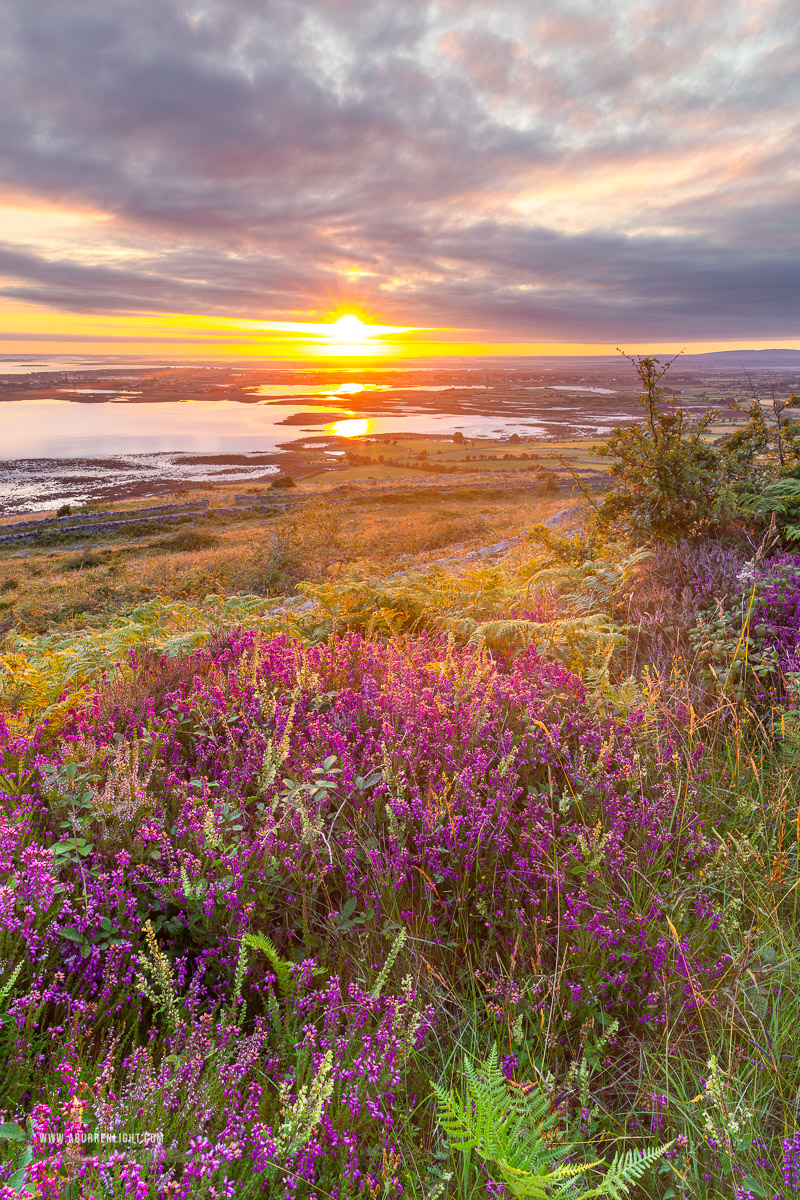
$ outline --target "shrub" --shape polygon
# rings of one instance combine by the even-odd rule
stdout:
[[[683,538],[699,538],[719,523],[724,508],[720,485],[717,453],[703,438],[714,416],[710,413],[695,421],[685,412],[678,397],[665,395],[658,384],[670,366],[653,357],[630,358],[643,387],[644,423],[617,428],[603,446],[595,448],[595,454],[612,459],[609,473],[611,484],[599,508],[597,520],[599,529],[627,533],[638,542],[674,541]]]
[[[214,535],[189,528],[178,532],[159,543],[158,549],[167,552],[192,552],[207,549],[218,544],[218,540]]]

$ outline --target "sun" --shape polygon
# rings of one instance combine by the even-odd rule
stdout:
[[[359,342],[369,335],[369,327],[357,316],[353,314],[344,314],[330,325],[330,336],[338,342]]]
[[[398,347],[386,338],[411,332],[411,327],[392,326],[372,323],[353,311],[343,311],[339,309],[330,313],[328,322],[304,325],[302,329],[315,335],[315,341],[306,347],[306,354],[331,356],[340,359],[349,357],[356,359],[392,354]]]

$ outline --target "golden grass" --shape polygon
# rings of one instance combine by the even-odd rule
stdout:
[[[201,600],[206,594],[278,594],[291,592],[299,580],[322,581],[350,573],[363,574],[412,566],[447,554],[450,546],[463,546],[463,552],[512,536],[572,502],[564,496],[540,497],[528,491],[499,493],[489,487],[466,487],[455,497],[433,486],[412,492],[398,487],[398,496],[371,495],[369,487],[348,498],[318,492],[280,517],[257,516],[224,524],[224,517],[198,522],[198,531],[212,535],[215,543],[205,549],[169,549],[170,537],[107,542],[88,549],[29,547],[22,556],[0,556],[0,623],[36,634],[55,627],[74,628],[105,623],[110,617],[150,598],[164,596],[182,600]],[[229,497],[216,492],[216,499],[224,504]]]
[[[369,479],[402,479],[419,480],[420,472],[410,468],[404,468],[389,464],[381,464],[376,462],[370,465],[343,468],[333,472],[325,471],[306,476],[302,482],[306,484],[331,482],[335,479],[336,483]]]
[[[592,458],[590,449],[599,439],[528,440],[513,444],[507,440],[480,440],[455,443],[449,438],[400,438],[390,441],[365,438],[353,439],[347,444],[349,450],[360,458],[371,458],[371,462],[318,473],[308,478],[316,482],[334,478],[343,482],[368,478],[391,479],[407,473],[418,478],[438,475],[432,468],[437,466],[456,467],[463,473],[512,472],[533,472],[539,467],[560,469],[562,458],[576,467],[606,470],[603,460]]]

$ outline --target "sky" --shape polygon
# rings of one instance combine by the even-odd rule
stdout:
[[[0,0],[0,354],[74,352],[284,358],[344,353],[416,355],[573,353],[800,345],[800,6],[792,0],[352,0]],[[330,335],[330,323],[348,312],[381,329]]]

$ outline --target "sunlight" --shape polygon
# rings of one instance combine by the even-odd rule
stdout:
[[[349,343],[359,341],[370,336],[370,328],[357,316],[353,314],[344,314],[332,324],[330,334],[336,341]]]
[[[387,341],[385,337],[411,332],[410,328],[404,327],[373,324],[351,311],[339,312],[334,311],[329,322],[315,326],[316,340],[305,347],[306,356],[318,355],[359,358],[379,356],[396,353],[396,344]]]
[[[383,331],[383,327],[368,324],[353,312],[345,312],[329,325],[321,328],[321,339],[317,346],[326,354],[340,356],[360,357],[386,353],[386,348],[379,336]]]
[[[351,438],[365,435],[370,431],[371,421],[367,418],[356,418],[337,421],[325,427],[326,434]]]

